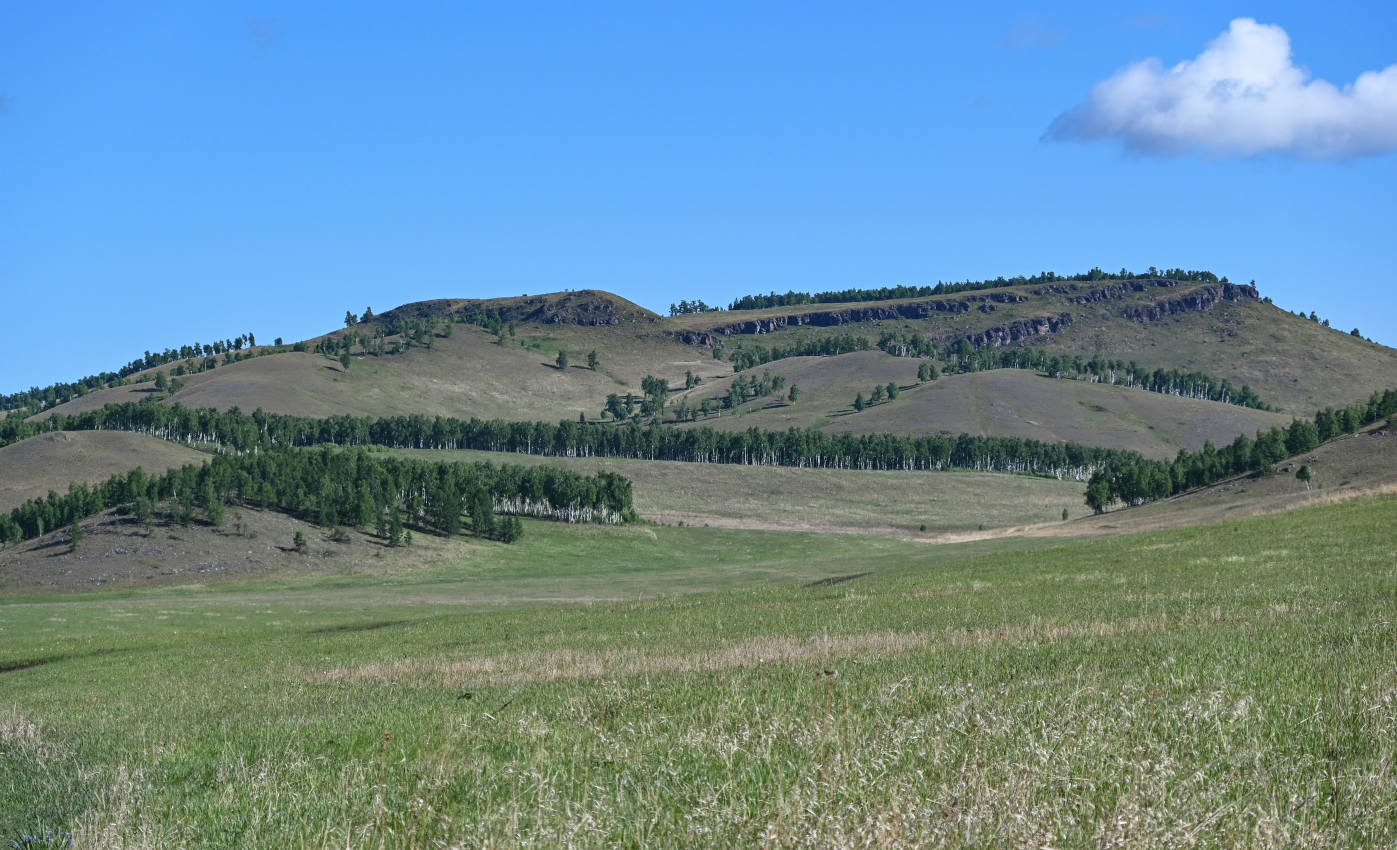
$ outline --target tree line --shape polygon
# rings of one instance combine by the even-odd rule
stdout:
[[[65,495],[51,491],[45,498],[32,499],[0,517],[0,542],[8,543],[37,537],[115,507],[145,522],[166,502],[170,518],[185,524],[200,516],[215,525],[221,525],[224,505],[241,505],[280,511],[324,527],[348,526],[374,530],[392,546],[402,542],[405,525],[453,536],[465,528],[479,536],[511,542],[520,535],[519,515],[575,522],[619,523],[633,517],[631,481],[620,475],[604,471],[592,476],[554,467],[403,459],[379,455],[362,448],[343,449],[325,446],[314,450],[277,447],[255,453],[216,455],[203,465],[187,465],[160,475],[147,475],[141,468],[114,476],[94,486],[75,482]]]
[[[1247,472],[1266,471],[1285,458],[1311,451],[1322,443],[1339,435],[1352,433],[1362,427],[1397,413],[1397,390],[1390,389],[1381,393],[1375,392],[1365,405],[1323,409],[1311,420],[1294,419],[1290,425],[1257,432],[1254,438],[1241,434],[1228,446],[1217,448],[1209,441],[1200,452],[1180,451],[1173,461],[1153,461],[1141,457],[1116,459],[1097,468],[1089,479],[1085,499],[1087,505],[1099,513],[1112,503],[1138,505],[1216,482],[1227,477]]]
[[[865,289],[856,288],[812,293],[791,291],[782,294],[774,293],[741,296],[730,303],[729,310],[749,310],[817,303],[838,303],[887,300],[950,294],[967,291],[1058,282],[1090,282],[1111,280],[1162,279],[1184,282],[1219,283],[1219,277],[1210,271],[1177,269],[1158,269],[1152,266],[1144,273],[1135,273],[1123,268],[1117,273],[1107,273],[1096,267],[1085,273],[1065,276],[1049,271],[1030,276],[999,277],[992,280],[953,282],[939,282],[935,285],[921,286],[904,285]]]
[[[956,469],[1028,473],[1085,480],[1102,464],[1139,459],[1138,453],[1066,443],[1048,443],[1024,438],[963,435],[903,436],[888,434],[831,434],[814,429],[721,431],[706,427],[678,427],[655,423],[644,427],[633,421],[620,425],[564,420],[556,424],[411,415],[379,418],[340,416],[319,419],[256,411],[252,414],[146,403],[124,403],[78,414],[56,414],[41,423],[0,423],[0,435],[11,439],[48,430],[126,430],[180,442],[220,446],[233,453],[263,452],[279,447],[302,447],[320,444],[425,449],[469,449],[550,456],[593,457],[868,470],[937,470]]]
[[[989,346],[973,349],[967,340],[961,339],[952,350],[958,370],[963,372],[1005,368],[1032,369],[1054,378],[1083,379],[1181,397],[1210,400],[1263,410],[1273,410],[1270,405],[1262,401],[1247,384],[1238,390],[1227,379],[1219,379],[1202,372],[1176,369],[1148,369],[1132,361],[1104,358],[1098,355],[1088,359],[1080,355],[1054,354],[1030,347],[997,349]]]
[[[1094,356],[1088,359],[1080,355],[1056,354],[1029,347],[996,348],[989,345],[974,346],[964,337],[944,351],[932,340],[920,334],[888,332],[881,335],[877,347],[886,353],[901,357],[944,358],[944,362],[961,372],[981,371],[1005,368],[1030,369],[1058,379],[1083,379],[1181,397],[1210,400],[1263,410],[1273,410],[1247,384],[1238,389],[1225,379],[1219,379],[1202,372],[1176,369],[1149,369],[1131,361]],[[870,348],[869,339],[845,334],[792,342],[788,345],[739,347],[728,356],[736,372],[779,359],[801,356],[833,356]]]
[[[728,356],[735,372],[739,372],[780,359],[803,356],[833,356],[871,349],[871,345],[866,337],[844,334],[795,341],[783,346],[742,345],[733,349]]]
[[[238,352],[245,346],[255,346],[255,336],[250,332],[232,339],[206,344],[196,342],[154,353],[148,350],[140,357],[114,371],[105,371],[70,382],[58,382],[41,388],[36,386],[11,394],[0,394],[0,411],[14,411],[21,416],[27,416],[72,400],[93,391],[127,384],[126,378],[135,373],[177,361],[194,361],[201,358],[213,358],[226,352]]]

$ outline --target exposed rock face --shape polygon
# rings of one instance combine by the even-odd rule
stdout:
[[[939,314],[960,314],[975,310],[988,314],[996,309],[995,304],[1026,302],[1027,298],[1015,292],[994,291],[976,295],[896,304],[884,303],[749,319],[705,331],[682,331],[668,334],[682,343],[710,347],[721,344],[724,337],[736,335],[760,335],[791,326],[833,327],[881,320],[924,319]],[[1202,285],[1181,294],[1149,304],[1124,307],[1120,315],[1133,321],[1146,322],[1179,313],[1208,310],[1219,301],[1235,301],[1259,298],[1255,286],[1219,283]],[[972,334],[944,336],[939,341],[953,343],[963,337],[976,346],[988,345],[999,347],[1038,337],[1054,334],[1073,323],[1072,313],[1061,313],[1027,318]],[[1031,291],[1035,296],[1067,295],[1063,300],[1069,304],[1084,305],[1121,299],[1156,289],[1180,287],[1180,282],[1164,279],[1144,279],[1113,282],[1089,289],[1077,283],[1064,283],[1040,287]]]
[[[1259,299],[1259,294],[1254,286],[1228,283],[1219,283],[1200,287],[1176,297],[1157,301],[1152,304],[1123,308],[1121,315],[1131,320],[1143,323],[1157,320],[1176,314],[1209,310],[1220,301],[1240,301],[1246,299]]]
[[[684,344],[711,347],[716,343],[712,334],[706,332],[696,331],[684,331],[670,334],[673,338]]]
[[[1124,281],[1096,288],[1082,295],[1074,296],[1066,299],[1069,303],[1084,304],[1107,300],[1113,300],[1125,297],[1130,294],[1144,292],[1153,287],[1169,287],[1178,286],[1177,282],[1170,280],[1159,279],[1157,280],[1134,280]]]
[[[898,304],[881,304],[752,319],[716,328],[711,333],[717,335],[764,334],[784,327],[806,325],[821,327],[832,327],[861,322],[902,319],[925,319],[939,313],[962,313],[970,311],[977,304],[983,312],[989,312],[995,303],[1016,303],[1028,300],[1023,295],[1011,292],[992,292],[986,294],[956,299],[940,299]],[[682,339],[694,333],[686,332],[675,336]]]
[[[963,336],[977,349],[982,346],[1003,347],[1033,337],[1049,335],[1056,333],[1073,322],[1071,314],[1065,312],[1054,316],[1046,316],[1024,319],[1009,324],[988,329],[983,332]],[[956,340],[961,337],[951,337]]]

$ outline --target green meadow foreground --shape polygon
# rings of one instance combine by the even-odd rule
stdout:
[[[466,562],[388,576],[355,575],[4,599],[0,611],[0,838],[64,828],[83,847],[869,846],[1391,847],[1397,832],[1397,498],[1373,497],[1226,523],[1119,537],[932,545],[883,536],[681,527],[576,528],[531,521],[520,544],[484,546]],[[592,602],[522,602],[547,595]]]

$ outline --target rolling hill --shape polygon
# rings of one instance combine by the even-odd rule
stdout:
[[[936,342],[943,357],[962,338],[980,346],[1029,346],[1055,353],[1135,362],[1147,369],[1198,371],[1251,389],[1277,412],[1006,372],[949,375],[929,386],[916,386],[917,359],[872,352],[778,360],[765,367],[799,386],[803,398],[793,406],[769,396],[703,422],[721,428],[819,427],[833,432],[956,433],[1022,436],[1135,449],[1157,458],[1312,414],[1318,407],[1358,402],[1397,375],[1397,352],[1301,318],[1261,301],[1252,286],[1151,281],[1014,287],[917,299],[702,313],[663,318],[608,293],[586,291],[490,300],[453,299],[409,304],[304,343],[304,349],[337,348],[355,334],[348,366],[307,349],[254,357],[183,377],[184,387],[170,400],[188,407],[257,409],[308,416],[438,415],[523,420],[597,419],[609,394],[639,393],[642,378],[653,374],[680,388],[689,372],[703,380],[688,396],[695,402],[724,395],[733,371],[722,358],[752,346],[781,347],[839,334],[863,337],[871,346],[887,335],[917,335]],[[154,395],[149,382],[96,391],[54,409],[67,413]],[[854,394],[890,380],[907,389],[899,400],[854,414],[850,407]],[[383,340],[392,352],[415,322],[433,329],[400,353],[375,354],[371,341]],[[467,316],[492,318],[493,328],[458,321]],[[565,370],[555,363],[561,350],[571,358]],[[597,369],[586,368],[587,353],[597,352]]]

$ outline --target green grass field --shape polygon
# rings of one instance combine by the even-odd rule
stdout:
[[[1065,541],[1009,539],[934,547],[885,537],[669,527],[574,528],[531,522],[520,545],[481,547],[468,561],[386,578],[362,575],[5,599],[0,614],[0,838],[64,828],[84,847],[867,846],[1061,847],[1391,847],[1397,836],[1397,499],[1373,498],[1208,526],[1136,535]],[[807,587],[813,579],[866,574]]]

